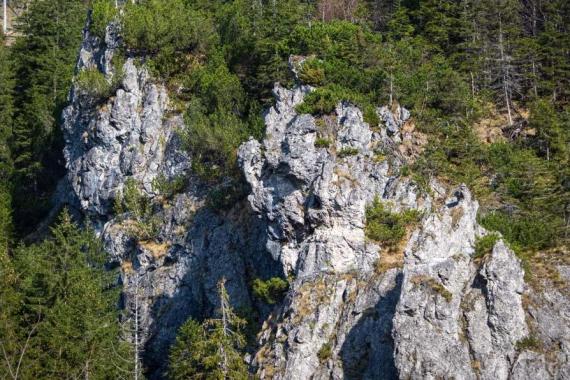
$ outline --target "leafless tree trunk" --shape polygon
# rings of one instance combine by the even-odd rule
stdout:
[[[507,58],[505,52],[505,46],[504,35],[502,25],[501,16],[499,13],[499,45],[502,80],[503,93],[505,104],[507,109],[509,125],[513,125],[512,113],[511,108],[511,96],[510,75],[511,77],[510,68],[510,63]]]
[[[8,26],[7,9],[7,0],[3,0],[3,34],[6,35],[7,33]]]

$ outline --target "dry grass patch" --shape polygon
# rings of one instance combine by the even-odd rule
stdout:
[[[133,272],[133,265],[131,261],[126,260],[121,262],[121,271],[126,274],[134,273]]]
[[[170,243],[160,243],[150,240],[152,241],[143,241],[139,242],[139,246],[143,249],[150,252],[155,259],[158,259],[166,255],[170,247]]]
[[[449,303],[452,299],[452,293],[447,290],[443,285],[433,278],[425,275],[417,275],[412,278],[411,281],[415,286],[420,287],[427,288],[435,293],[441,295]]]

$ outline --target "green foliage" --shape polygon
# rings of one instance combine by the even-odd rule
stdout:
[[[186,186],[187,180],[186,176],[180,175],[174,178],[169,180],[165,176],[161,175],[153,180],[152,184],[153,190],[157,192],[161,195],[167,199],[171,199],[177,194],[182,192]]]
[[[115,3],[111,0],[91,0],[91,20],[90,31],[100,38],[104,40],[106,32],[106,27],[113,21],[118,17],[118,11],[115,7]]]
[[[405,235],[407,226],[413,225],[419,221],[420,213],[416,210],[406,210],[400,213],[395,213],[391,211],[376,197],[371,205],[366,208],[366,224],[365,231],[366,237],[375,241],[391,246],[397,245]]]
[[[344,148],[337,153],[337,155],[339,158],[343,158],[356,155],[360,152],[359,151],[357,148],[347,147],[348,148]]]
[[[557,220],[553,220],[549,217],[545,217],[537,214],[533,215],[517,214],[509,215],[504,212],[498,211],[494,211],[483,216],[480,221],[483,226],[490,230],[500,232],[505,238],[516,250],[521,249],[541,249],[549,247],[556,238],[557,232],[560,227]]]
[[[12,205],[10,180],[13,173],[13,164],[9,144],[12,136],[13,116],[14,111],[13,96],[14,85],[13,68],[9,58],[7,49],[4,45],[4,39],[0,33],[0,255],[7,252],[8,246],[12,232]]]
[[[136,181],[132,178],[129,178],[125,181],[125,185],[122,194],[117,194],[114,201],[114,211],[116,215],[126,214],[122,216],[129,219],[130,223],[127,223],[129,233],[139,241],[153,240],[159,235],[160,221],[155,211],[153,204],[150,199],[143,194],[138,188]]]
[[[320,362],[324,362],[328,360],[332,355],[332,346],[330,342],[327,342],[322,345],[317,354],[318,358],[319,358]]]
[[[104,74],[100,72],[97,68],[91,68],[80,71],[74,80],[75,84],[79,90],[91,98],[97,101],[106,99],[112,95],[116,89],[115,86],[106,79]]]
[[[151,58],[150,67],[154,69],[155,73],[165,78],[171,77],[184,70],[191,63],[187,58],[187,54],[199,55],[204,53],[209,46],[216,43],[216,33],[210,19],[204,14],[191,8],[184,0],[146,0],[146,1],[134,4],[127,2],[122,19],[122,34],[126,45],[129,50],[137,54]]]
[[[276,304],[282,300],[289,287],[289,283],[285,280],[278,277],[274,277],[264,281],[258,278],[253,281],[252,288],[253,294],[257,299],[261,300],[267,304],[272,305]]]
[[[531,108],[529,120],[529,127],[536,129],[536,138],[533,144],[540,155],[548,160],[554,158],[567,159],[570,149],[568,145],[570,133],[564,126],[560,116],[556,111],[552,103],[544,99],[540,99],[531,104]]]
[[[318,148],[327,148],[330,146],[331,142],[329,139],[325,138],[317,138],[315,141],[315,147]]]
[[[117,353],[125,352],[118,339],[119,331],[116,308],[119,290],[113,286],[116,274],[108,271],[104,267],[105,254],[100,243],[90,230],[82,231],[72,223],[68,214],[64,211],[57,225],[52,230],[51,237],[39,244],[19,247],[14,254],[11,269],[2,259],[2,281],[8,283],[11,294],[6,293],[6,289],[2,290],[2,310],[0,314],[0,331],[10,326],[10,330],[2,339],[2,347],[8,350],[0,364],[1,371],[7,370],[8,362],[15,371],[21,354],[20,378],[60,378],[88,376],[92,378],[115,378],[130,368],[116,358]]]
[[[83,2],[72,0],[34,1],[29,2],[24,14],[18,18],[17,30],[20,35],[10,48],[15,77],[13,137],[11,141],[11,155],[14,161],[13,194],[15,227],[20,236],[29,233],[50,208],[50,199],[58,181],[63,174],[62,140],[59,125],[62,110],[66,103],[82,38],[82,30],[85,24],[86,6]]]
[[[542,347],[543,346],[541,341],[535,337],[531,335],[524,338],[523,338],[516,343],[516,349],[519,351],[529,350],[532,351],[541,351]]]
[[[473,257],[480,258],[490,254],[492,251],[496,243],[499,239],[499,235],[495,233],[491,233],[477,238],[475,242],[475,251]]]
[[[235,314],[229,304],[229,298],[223,280],[218,285],[220,300],[220,307],[217,318],[209,319],[200,324],[191,318],[180,328],[176,341],[170,351],[168,374],[174,380],[191,379],[248,379],[248,372],[240,350],[244,347],[245,339],[242,332],[245,321]]]
[[[321,85],[325,80],[325,71],[322,61],[312,58],[314,59],[308,59],[302,63],[299,72],[298,76],[300,80],[304,83],[315,86]]]

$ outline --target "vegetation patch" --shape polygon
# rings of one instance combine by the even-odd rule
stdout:
[[[322,345],[317,354],[318,357],[320,362],[326,362],[332,355],[332,343],[328,342]]]
[[[475,252],[473,256],[475,258],[481,258],[490,254],[492,251],[496,243],[499,239],[499,235],[495,233],[489,233],[489,234],[476,238],[475,245]]]
[[[530,351],[541,351],[542,347],[543,346],[541,341],[535,337],[531,335],[524,338],[523,338],[516,343],[516,349],[519,351],[529,350]]]
[[[106,79],[105,75],[96,68],[88,68],[80,71],[74,80],[74,82],[78,89],[89,97],[98,101],[105,99],[111,96],[116,88],[115,88],[111,82]]]
[[[264,281],[258,278],[254,280],[252,285],[253,295],[258,299],[270,305],[274,305],[282,300],[289,288],[289,282],[279,277],[274,277]]]
[[[348,147],[340,150],[337,154],[338,157],[340,158],[344,158],[352,156],[357,155],[359,154],[359,150],[356,148]]]
[[[405,235],[406,231],[406,227],[413,226],[420,220],[421,213],[416,210],[406,210],[400,213],[392,212],[377,196],[371,205],[366,208],[366,220],[365,235],[370,239],[393,247],[398,244]]]
[[[452,293],[447,290],[443,285],[433,278],[428,276],[422,275],[417,275],[410,280],[415,285],[424,287],[430,290],[444,298],[449,303],[452,299]]]
[[[90,31],[94,34],[101,39],[105,39],[106,28],[110,23],[116,19],[118,14],[118,10],[115,6],[112,1],[104,0],[91,0],[91,20]]]
[[[123,215],[129,218],[124,224],[131,235],[139,241],[147,241],[156,239],[160,231],[161,222],[157,214],[155,213],[153,205],[150,199],[141,193],[137,186],[136,182],[132,177],[126,180],[123,192],[115,197],[114,206],[114,211],[116,215]]]
[[[185,175],[180,175],[172,179],[167,179],[164,175],[160,175],[154,179],[152,183],[153,190],[157,192],[165,198],[167,199],[171,199],[177,194],[181,193],[184,189],[187,183],[187,179]]]
[[[300,65],[300,69],[298,75],[299,79],[303,82],[310,85],[317,86],[321,85],[325,80],[325,71],[323,63],[321,60],[314,58],[308,58]]]
[[[329,139],[325,138],[317,138],[315,142],[315,147],[318,148],[327,148],[330,146],[331,142]]]

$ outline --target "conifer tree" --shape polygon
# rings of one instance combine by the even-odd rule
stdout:
[[[11,207],[10,183],[12,172],[12,164],[10,150],[10,141],[12,133],[13,107],[13,88],[14,84],[13,69],[8,50],[4,44],[4,37],[0,33],[0,251],[7,252],[8,242],[11,231],[12,222],[11,217],[12,212]]]
[[[169,375],[173,380],[192,379],[240,380],[248,378],[248,372],[240,350],[245,346],[245,339],[242,332],[245,322],[235,314],[229,302],[229,296],[225,287],[225,278],[218,282],[219,307],[216,317],[205,321],[201,324],[190,318],[181,328],[176,341],[172,348],[169,360]]]
[[[86,7],[83,2],[75,0],[31,0],[27,6],[27,11],[18,18],[16,28],[20,35],[12,48],[12,53],[17,81],[15,87],[14,141],[12,150],[15,169],[15,183],[18,189],[14,193],[16,227],[22,232],[29,232],[48,207],[50,194],[62,173],[62,150],[61,133],[59,127],[61,112],[66,103],[78,51],[82,37],[82,30],[86,16]]]
[[[20,302],[10,303],[9,321],[14,330],[2,343],[4,348],[9,347],[11,352],[5,356],[4,365],[12,375],[18,370],[21,378],[119,378],[124,369],[117,365],[113,359],[116,351],[121,349],[118,343],[118,326],[116,308],[118,291],[113,285],[115,274],[104,269],[104,253],[100,243],[90,231],[82,231],[72,222],[68,213],[64,211],[57,226],[52,229],[52,236],[40,244],[19,247],[14,254],[13,271],[17,277],[11,284]]]

